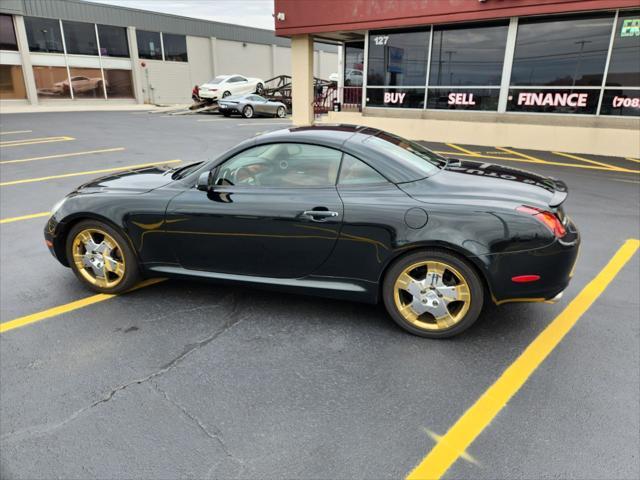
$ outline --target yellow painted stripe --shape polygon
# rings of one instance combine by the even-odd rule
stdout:
[[[132,169],[148,167],[156,165],[160,165],[176,163],[180,162],[182,160],[169,160],[162,162],[156,162],[141,164],[124,166],[105,169],[87,171],[79,172],[35,178],[10,181],[6,182],[1,182],[0,186],[8,186],[20,184],[38,182],[56,179],[72,177],[85,175],[89,175],[121,171]]]
[[[48,212],[40,212],[42,213],[38,213],[27,215],[15,217],[0,219],[0,224],[4,224],[9,223],[25,220],[37,218],[46,217],[50,215],[52,213]]]
[[[4,132],[0,132],[0,135],[4,135],[17,134],[28,133],[32,133],[32,130],[20,130],[16,131],[12,131]]]
[[[640,163],[640,160],[638,159],[637,159],[630,157],[625,157],[625,159],[633,162]]]
[[[466,450],[524,384],[533,373],[554,349],[601,294],[640,247],[640,240],[630,238],[619,249],[609,262],[598,274],[538,336],[527,348],[462,416],[456,422],[415,469],[408,476],[408,480],[429,479],[439,479]]]
[[[542,162],[535,160],[530,160],[522,158],[516,158],[478,154],[470,155],[456,152],[446,151],[434,151],[436,153],[447,156],[467,156],[476,158],[491,159],[529,163],[539,164],[543,163],[547,165],[561,166],[566,167],[586,169],[612,172],[612,168],[607,168],[588,165],[581,165],[569,163],[546,161],[548,162]],[[633,170],[620,168],[615,172],[636,173],[640,173],[640,170]]]
[[[5,148],[17,146],[22,146],[38,144],[46,143],[50,143],[75,140],[75,138],[67,136],[60,136],[58,137],[46,137],[31,139],[14,140],[10,141],[4,141],[0,142],[0,147]]]
[[[552,152],[553,154],[562,156],[576,160],[600,166],[614,170],[626,170],[623,168],[619,167],[605,163],[596,161],[589,159],[584,158],[576,155],[560,152]]]
[[[121,151],[126,150],[123,146],[114,148],[95,150],[60,154],[45,156],[34,157],[21,159],[0,161],[0,164],[9,164],[20,163],[43,160],[59,158],[72,157],[78,156],[112,152]]]
[[[550,163],[546,161],[535,157],[534,157],[530,155],[512,150],[505,147],[496,147],[497,149],[528,160],[535,163]]]
[[[446,145],[457,150],[470,156],[476,156],[478,155],[477,152],[474,152],[459,146],[455,144],[450,143],[446,143]]]
[[[79,300],[55,307],[36,313],[20,317],[10,321],[0,323],[0,333],[2,333],[22,327],[66,313],[86,307],[112,298],[119,295],[114,294],[97,294]],[[142,282],[126,292],[126,293],[159,283],[167,279],[163,278],[151,279]]]

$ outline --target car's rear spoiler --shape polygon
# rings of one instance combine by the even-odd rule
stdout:
[[[562,181],[557,179],[553,179],[555,188],[554,194],[549,202],[549,206],[553,208],[560,206],[566,199],[568,195],[568,188],[566,184]]]

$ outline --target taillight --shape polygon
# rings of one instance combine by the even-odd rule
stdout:
[[[545,225],[557,238],[561,238],[565,236],[566,230],[558,217],[553,212],[547,211],[534,207],[524,205],[516,208],[517,211],[534,216],[539,221]]]

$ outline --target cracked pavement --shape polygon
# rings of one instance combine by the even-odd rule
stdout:
[[[518,304],[486,309],[479,322],[462,336],[438,342],[410,336],[395,326],[382,307],[219,284],[171,280],[0,335],[0,479],[158,478],[271,479],[400,478],[407,474],[435,444],[428,432],[441,436],[605,264],[625,239],[640,236],[639,191],[623,174],[510,163],[566,180],[571,190],[566,210],[581,228],[583,245],[574,280],[558,305]],[[634,479],[640,477],[640,407],[637,402],[640,385],[639,260],[636,256],[483,434],[467,450],[478,464],[458,460],[444,478],[601,478]],[[65,135],[76,137],[75,145],[47,144],[13,149],[8,159],[121,146],[127,151],[102,156],[0,166],[3,180],[41,176],[99,168],[179,158],[186,162],[210,157],[256,133],[282,126],[235,127],[236,122],[197,122],[198,116],[169,118],[120,112],[76,113],[2,116],[3,130],[32,130],[40,136]],[[0,230],[0,317],[5,321],[88,296],[73,275],[52,258],[42,243],[43,219],[4,224]],[[85,178],[72,178],[0,189],[0,219],[45,210]]]

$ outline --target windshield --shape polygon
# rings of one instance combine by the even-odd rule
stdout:
[[[229,77],[226,76],[218,76],[207,82],[210,84],[219,84],[221,83]]]
[[[419,178],[423,178],[432,174],[437,170],[446,166],[447,160],[443,157],[415,142],[384,132],[380,132],[375,135],[368,138],[364,143],[369,143],[371,147],[382,151],[393,158],[400,163],[414,171]]]

